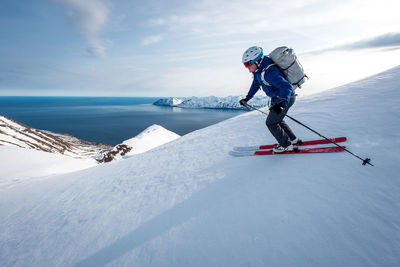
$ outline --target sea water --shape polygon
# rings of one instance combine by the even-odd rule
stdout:
[[[157,124],[180,135],[184,135],[188,133],[208,126],[237,115],[244,111],[234,110],[208,109],[188,109],[156,106],[152,104],[160,98],[140,97],[0,97],[0,115],[5,116],[34,128],[60,133],[66,133],[81,139],[93,142],[115,145],[135,136],[151,125]]]

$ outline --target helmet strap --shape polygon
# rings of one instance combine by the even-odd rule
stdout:
[[[262,56],[259,60],[254,63],[257,65],[258,69],[259,68],[264,59],[264,56]]]

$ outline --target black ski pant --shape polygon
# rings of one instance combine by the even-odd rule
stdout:
[[[290,128],[283,119],[292,105],[294,104],[296,97],[297,96],[292,96],[290,99],[288,106],[281,112],[279,114],[273,110],[270,110],[266,120],[266,124],[269,130],[274,137],[281,146],[288,146],[291,144],[290,140],[292,140],[296,139],[296,137],[292,130]]]

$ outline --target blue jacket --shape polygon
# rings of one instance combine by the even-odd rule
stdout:
[[[267,67],[269,64],[273,64],[273,61],[269,57],[264,57],[263,61],[255,73],[253,73],[254,79],[247,95],[246,98],[251,99],[256,93],[261,86],[262,90],[266,93],[267,96],[271,97],[271,104],[281,103],[285,108],[288,104],[291,96],[295,95],[294,89],[290,83],[286,80],[284,75],[278,66],[274,65],[270,67],[265,71],[264,76],[265,81],[271,85],[266,85],[262,80],[261,76],[263,69]]]

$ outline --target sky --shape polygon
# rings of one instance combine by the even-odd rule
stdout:
[[[0,96],[148,96],[157,97],[180,96],[210,96],[246,95],[250,85],[252,77],[241,63],[242,54],[249,47],[255,45],[263,47],[266,54],[278,46],[288,46],[294,48],[310,79],[302,88],[300,94],[312,93],[354,81],[398,65],[400,61],[400,2],[396,0],[307,0],[289,1],[249,0],[245,1],[203,0],[168,1],[154,0],[142,1],[82,0],[0,0]]]

